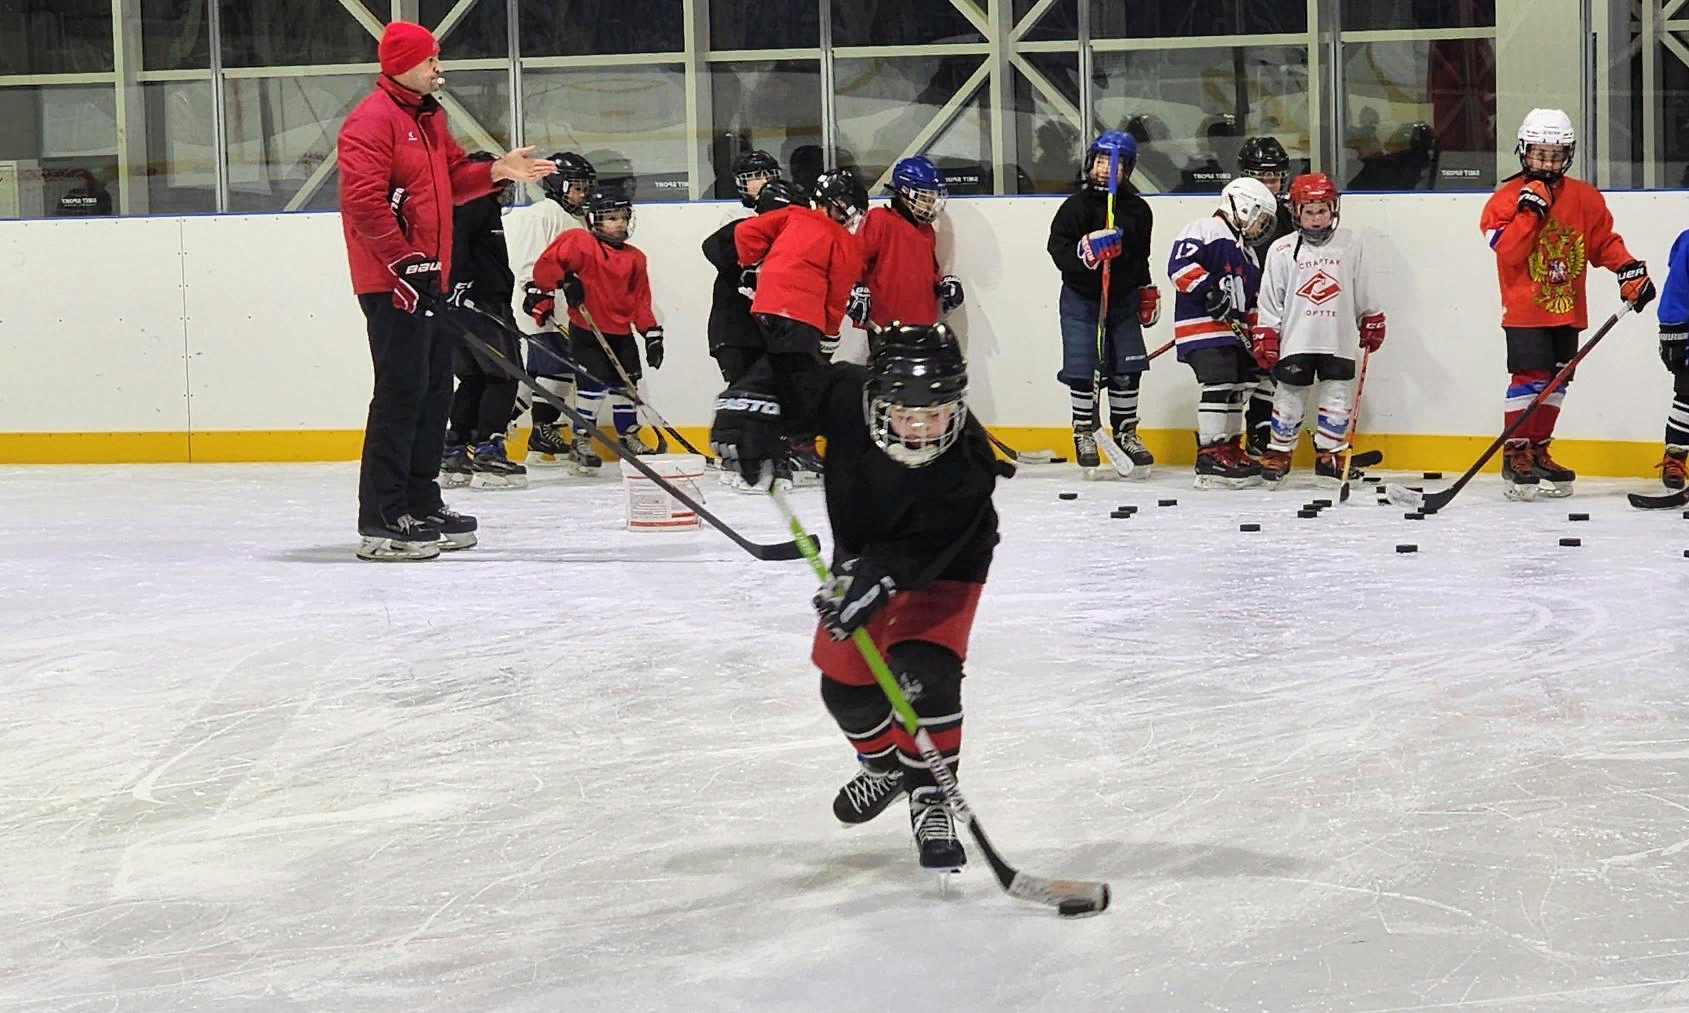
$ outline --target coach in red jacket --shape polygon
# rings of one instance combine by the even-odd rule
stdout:
[[[442,549],[475,545],[475,521],[445,508],[436,482],[451,391],[453,338],[428,311],[450,273],[453,206],[493,191],[505,181],[533,181],[555,170],[551,162],[532,158],[533,147],[515,150],[492,162],[470,162],[448,132],[444,111],[433,93],[442,88],[438,43],[424,27],[397,20],[387,26],[378,46],[381,71],[375,90],[350,113],[339,133],[340,204],[353,284],[366,319],[375,380],[363,445],[359,492],[360,559],[432,559]]]

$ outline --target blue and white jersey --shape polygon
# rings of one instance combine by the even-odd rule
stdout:
[[[1175,291],[1174,303],[1175,319],[1174,336],[1179,359],[1183,361],[1192,350],[1208,347],[1221,347],[1237,343],[1236,333],[1224,322],[1213,319],[1205,309],[1205,296],[1213,286],[1225,286],[1235,308],[1234,321],[1247,335],[1262,276],[1260,263],[1251,248],[1239,242],[1229,225],[1217,215],[1195,220],[1179,232],[1173,243],[1168,269]]]
[[[1677,236],[1671,248],[1668,261],[1668,272],[1661,286],[1657,306],[1657,315],[1661,330],[1681,332],[1689,328],[1689,229]]]

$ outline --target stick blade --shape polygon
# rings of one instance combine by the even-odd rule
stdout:
[[[1101,882],[1046,879],[1018,871],[1006,891],[1010,896],[1033,903],[1055,908],[1060,916],[1072,918],[1096,915],[1107,909],[1111,896],[1108,884]]]
[[[1679,507],[1689,504],[1689,490],[1680,490],[1672,493],[1660,495],[1652,495],[1633,493],[1627,495],[1627,499],[1631,506],[1640,509],[1667,509]]]
[[[748,543],[744,545],[753,557],[765,561],[791,561],[804,558],[800,548],[794,539],[783,542],[768,544]],[[813,539],[813,535],[808,536]]]
[[[1120,478],[1130,478],[1135,468],[1135,464],[1105,428],[1098,427],[1093,435],[1101,456]]]
[[[1424,493],[1399,484],[1392,483],[1386,486],[1387,497],[1394,504],[1416,510],[1422,509],[1426,501],[1426,497]]]

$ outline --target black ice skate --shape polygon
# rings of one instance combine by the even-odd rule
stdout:
[[[619,434],[620,443],[629,453],[638,456],[648,456],[656,453],[656,448],[644,442],[637,426],[624,433]]]
[[[1123,450],[1134,466],[1133,477],[1148,477],[1149,470],[1156,460],[1138,436],[1137,426],[1120,426],[1116,431],[1114,437],[1116,444]]]
[[[509,460],[505,449],[503,435],[498,435],[485,442],[477,445],[469,456],[471,470],[470,483],[472,487],[486,489],[519,489],[527,487],[528,481],[525,466]]]
[[[391,522],[360,524],[359,530],[361,541],[356,553],[358,558],[368,561],[417,561],[433,559],[441,552],[440,531],[407,513]]]
[[[527,465],[538,467],[566,466],[571,449],[569,433],[552,423],[534,423],[528,441]]]
[[[467,448],[463,444],[449,443],[444,447],[439,474],[439,484],[446,488],[458,488],[469,484],[472,480],[472,469]]]
[[[1531,449],[1532,464],[1539,483],[1538,496],[1545,498],[1565,498],[1572,495],[1576,474],[1572,469],[1566,468],[1553,460],[1548,451],[1549,440],[1544,440],[1533,445]]]
[[[1075,426],[1073,433],[1076,462],[1084,477],[1088,479],[1098,477],[1098,470],[1102,465],[1096,440],[1093,431]]]
[[[427,526],[438,532],[440,550],[451,551],[469,548],[477,544],[477,520],[471,516],[459,514],[447,506],[442,505],[418,518]]]
[[[1227,440],[1202,446],[1199,450],[1195,464],[1195,489],[1229,488],[1234,489],[1253,487],[1261,484],[1261,465],[1245,454],[1241,446],[1241,436],[1233,436]]]
[[[957,835],[954,818],[947,806],[941,789],[935,786],[915,788],[910,794],[910,809],[912,829],[918,853],[919,864],[924,868],[941,871],[956,871],[966,865],[966,855],[961,842]]]
[[[1536,471],[1534,456],[1527,440],[1513,439],[1505,442],[1502,454],[1502,473],[1505,497],[1510,500],[1530,502],[1535,500],[1539,491],[1539,476]]]
[[[841,822],[852,825],[868,822],[880,814],[889,804],[906,791],[902,769],[894,758],[891,768],[882,770],[862,763],[856,775],[839,790],[833,805],[834,814]]]

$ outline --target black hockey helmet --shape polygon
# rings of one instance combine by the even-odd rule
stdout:
[[[835,168],[823,172],[817,179],[815,189],[815,202],[818,207],[836,213],[835,218],[847,227],[853,227],[867,211],[869,199],[866,187],[853,171],[846,168]]]
[[[870,334],[869,376],[864,386],[864,411],[872,440],[894,461],[908,467],[921,467],[934,461],[959,438],[966,420],[967,375],[963,352],[954,334],[946,325],[908,325],[894,322]]]
[[[734,160],[733,173],[735,186],[742,204],[748,208],[755,208],[757,199],[748,191],[750,182],[755,179],[771,180],[780,178],[781,172],[779,162],[767,150],[755,149],[740,153]]]
[[[806,208],[812,206],[808,194],[795,182],[775,177],[764,183],[754,204],[756,212],[760,214],[794,205]]]
[[[1282,195],[1290,178],[1290,161],[1287,151],[1275,137],[1262,135],[1247,138],[1239,150],[1238,165],[1241,174],[1258,178],[1277,176],[1279,182],[1276,188],[1270,187],[1277,196]]]
[[[634,224],[634,210],[631,198],[622,190],[608,188],[593,191],[584,202],[585,216],[587,228],[600,240],[613,246],[620,247],[632,236]],[[624,212],[627,217],[627,229],[624,235],[616,236],[606,232],[605,223],[608,216]]]
[[[572,215],[580,215],[587,195],[596,187],[597,175],[592,163],[582,156],[573,152],[557,152],[548,158],[557,168],[557,172],[542,178],[541,186],[545,196],[555,201]],[[576,183],[583,184],[580,199],[570,200],[571,190]]]

